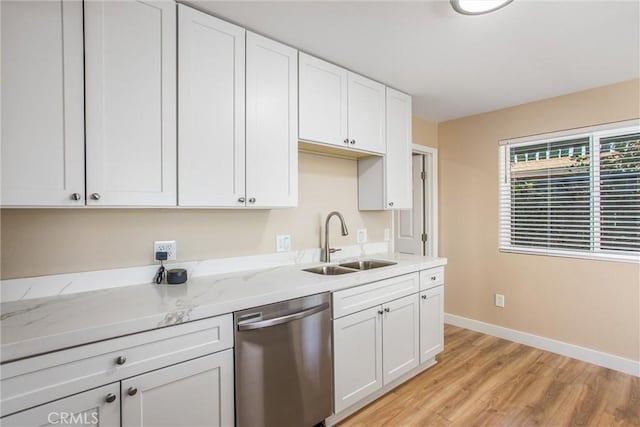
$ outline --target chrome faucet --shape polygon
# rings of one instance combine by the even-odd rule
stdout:
[[[325,234],[324,245],[323,262],[330,262],[330,254],[342,250],[340,249],[330,248],[329,241],[329,222],[332,216],[336,216],[340,219],[341,223],[341,232],[342,236],[348,236],[348,230],[343,217],[338,211],[334,211],[329,213],[326,219],[325,224]]]

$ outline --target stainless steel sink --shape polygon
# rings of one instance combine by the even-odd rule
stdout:
[[[360,261],[356,261],[344,263],[339,264],[339,266],[344,267],[351,269],[362,270],[367,270],[394,265],[398,264],[395,262],[375,260],[362,260]]]
[[[305,271],[323,275],[339,275],[344,274],[353,273],[357,270],[355,270],[334,265],[329,265],[325,266],[321,266],[310,268],[302,270]]]

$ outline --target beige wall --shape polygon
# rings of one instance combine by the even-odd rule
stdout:
[[[416,144],[428,146],[434,148],[438,148],[438,123],[427,120],[417,116],[413,116],[412,121],[412,131],[413,143]]]
[[[5,209],[1,210],[1,275],[3,279],[60,273],[132,266],[147,265],[153,262],[153,240],[177,240],[178,260],[197,260],[274,252],[276,234],[291,234],[294,249],[317,248],[320,244],[320,229],[326,215],[330,210],[339,210],[344,216],[351,234],[346,237],[340,236],[338,224],[333,228],[332,243],[338,246],[356,244],[356,228],[367,228],[370,242],[383,241],[385,228],[390,228],[391,216],[390,212],[358,212],[357,207],[357,161],[301,153],[299,164],[299,206],[292,209],[264,210],[116,209]]]
[[[440,255],[448,257],[446,285],[446,312],[598,350],[636,360],[640,360],[640,265],[636,264],[504,253],[498,253],[498,210],[497,206],[498,172],[498,141],[502,139],[618,121],[640,117],[640,79],[470,117],[441,123],[438,129],[440,168]],[[494,293],[505,294],[506,307],[501,309],[494,306]]]

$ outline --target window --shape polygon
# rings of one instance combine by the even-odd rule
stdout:
[[[628,123],[500,142],[500,221],[499,240],[501,251],[580,257],[640,261],[640,124]]]

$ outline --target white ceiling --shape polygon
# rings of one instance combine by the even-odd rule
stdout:
[[[414,114],[433,121],[443,121],[640,77],[640,1],[549,1],[516,0],[505,8],[489,15],[465,16],[455,13],[447,1],[382,2],[376,1],[310,1],[259,2],[194,0],[188,2],[201,9],[377,80],[413,95]]]

